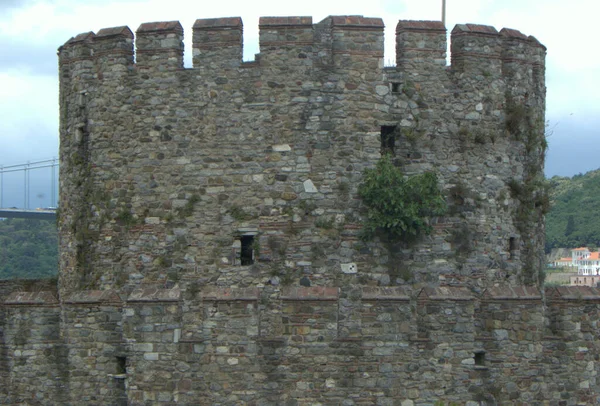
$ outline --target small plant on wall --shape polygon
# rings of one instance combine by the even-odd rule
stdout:
[[[390,240],[411,241],[423,234],[429,234],[431,230],[427,217],[443,215],[446,211],[447,207],[437,182],[437,176],[431,172],[406,177],[400,169],[394,165],[389,155],[385,153],[375,168],[365,170],[363,183],[358,187],[359,194],[368,210],[363,229],[363,237],[370,240],[378,230],[385,232]]]

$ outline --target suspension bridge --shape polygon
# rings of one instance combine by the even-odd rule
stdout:
[[[56,211],[58,204],[58,172],[59,162],[57,158],[10,165],[0,165],[0,218],[21,218],[52,219],[56,218]],[[32,204],[32,196],[40,200],[37,204]]]

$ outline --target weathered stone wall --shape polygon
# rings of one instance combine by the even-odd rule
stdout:
[[[0,404],[11,404],[12,402],[9,397],[9,388],[8,383],[10,379],[11,364],[14,354],[9,351],[6,342],[7,314],[10,321],[11,313],[2,305],[0,308],[0,384]],[[4,304],[10,295],[15,292],[28,290],[31,291],[50,291],[55,298],[57,294],[56,280],[4,280],[0,281],[0,304]]]
[[[0,404],[125,404],[372,405],[491,404],[598,404],[597,353],[599,290],[585,287],[536,290],[543,254],[544,191],[541,182],[544,154],[544,46],[517,31],[469,24],[452,29],[452,66],[446,66],[446,29],[438,22],[399,21],[397,28],[397,67],[383,68],[383,25],[381,19],[334,15],[314,25],[310,17],[269,17],[260,19],[260,53],[253,62],[242,62],[242,21],[238,18],[196,20],[193,29],[193,69],[183,69],[183,31],[178,21],[142,24],[134,35],[126,26],[77,35],[60,48],[61,186],[59,296],[45,290],[26,293],[1,288],[3,304],[0,310]],[[373,167],[381,156],[382,134],[393,127],[395,161],[408,175],[435,170],[449,205],[448,215],[430,220],[435,232],[412,245],[358,240],[364,213],[357,192],[365,168]]]
[[[446,30],[439,22],[399,21],[397,29],[397,68],[383,68],[383,26],[382,19],[334,15],[314,25],[310,17],[266,17],[260,19],[260,52],[254,62],[242,62],[242,23],[240,18],[196,20],[193,39],[194,68],[183,69],[183,31],[178,22],[141,24],[135,37],[135,64],[133,34],[126,26],[76,36],[60,48],[61,102],[61,288],[64,294],[79,289],[131,289],[141,283],[178,283],[186,291],[188,284],[247,287],[269,284],[329,286],[427,283],[485,287],[497,284],[536,284],[542,263],[544,192],[541,186],[544,148],[544,46],[517,31],[476,25],[458,25],[452,32],[452,66],[445,66]],[[411,246],[358,241],[364,213],[356,192],[365,168],[372,167],[381,156],[381,132],[394,126],[395,161],[409,174],[436,171],[450,207],[447,216],[432,219],[434,233]],[[249,248],[254,264],[241,263]]]
[[[9,370],[8,379],[4,382],[8,396],[8,404],[39,405],[62,404],[67,401],[68,391],[68,379],[69,369],[65,343],[60,338],[60,324],[61,310],[56,297],[50,292],[43,292],[16,292],[8,296],[2,309],[5,316],[3,352],[7,355]]]
[[[127,357],[127,345],[123,338],[122,323],[123,314],[122,309],[122,302],[119,296],[113,291],[93,291],[89,292],[81,292],[63,300],[62,313],[61,333],[66,347],[69,369],[69,398],[70,404],[100,404],[127,405],[127,397],[125,389],[125,368]]]
[[[10,378],[2,383],[5,404],[72,405],[114,404],[147,405],[161,404],[354,405],[428,405],[438,402],[466,405],[499,404],[595,405],[599,401],[598,370],[600,289],[583,287],[548,288],[543,293],[532,287],[491,288],[478,295],[461,286],[415,289],[405,287],[328,288],[324,287],[270,288],[213,288],[183,294],[179,288],[146,288],[133,291],[123,302],[114,291],[87,291],[67,298],[61,306],[46,292],[12,295],[2,306],[11,321],[6,324],[6,351],[10,356]]]

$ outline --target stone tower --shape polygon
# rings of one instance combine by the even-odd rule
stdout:
[[[61,127],[60,276],[58,294],[46,285],[27,289],[0,283],[0,404],[48,405],[253,405],[257,406],[376,405],[595,405],[599,403],[600,289],[583,287],[540,288],[546,198],[542,173],[544,157],[544,46],[515,30],[469,24],[456,26],[451,33],[451,66],[446,65],[446,28],[438,21],[399,21],[396,32],[397,66],[383,67],[383,20],[356,16],[331,16],[314,25],[310,17],[269,17],[260,19],[260,52],[253,62],[242,62],[242,22],[240,18],[202,19],[194,24],[192,69],[183,68],[182,26],[177,22],[142,23],[135,36],[124,26],[76,36],[59,49]],[[384,152],[407,177],[433,171],[448,207],[446,214],[426,220],[434,231],[409,244],[377,236],[364,242],[360,237],[367,213],[358,192],[366,170],[380,163]]]
[[[400,21],[396,28],[397,66],[383,67],[383,20],[358,16],[331,16],[314,25],[310,17],[265,17],[260,19],[260,52],[252,62],[242,62],[242,22],[240,18],[198,19],[193,28],[193,68],[183,68],[183,31],[179,22],[142,23],[135,37],[126,26],[77,35],[60,48],[61,160],[61,288],[65,293],[80,289],[127,289],[148,283],[240,287],[275,285],[345,286],[350,285],[387,286],[418,284],[484,287],[537,283],[542,264],[544,191],[541,186],[544,151],[544,46],[515,30],[469,24],[456,26],[451,33],[451,66],[446,65],[446,28],[438,21]],[[365,213],[357,192],[365,168],[373,167],[380,158],[383,140],[392,134],[395,162],[409,175],[434,170],[450,208],[445,216],[430,219],[435,232],[411,245],[359,240]]]

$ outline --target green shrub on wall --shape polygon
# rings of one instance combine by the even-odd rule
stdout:
[[[390,155],[384,155],[375,168],[365,170],[363,183],[359,187],[358,192],[367,208],[367,218],[364,223],[363,236],[366,240],[372,238],[378,230],[385,232],[391,240],[410,241],[423,234],[429,234],[431,230],[427,217],[443,215],[446,211],[447,206],[438,186],[437,177],[434,173],[428,172],[407,177],[402,173],[401,169],[393,165]]]

